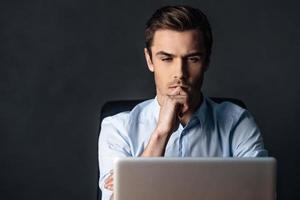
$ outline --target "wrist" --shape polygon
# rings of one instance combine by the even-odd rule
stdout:
[[[170,131],[169,131],[166,129],[160,127],[156,127],[156,128],[153,133],[152,135],[156,138],[159,139],[163,139],[168,138],[169,134],[170,136]]]
[[[169,136],[166,132],[162,132],[157,127],[153,132],[149,141],[149,142],[141,156],[144,157],[163,156],[165,151],[166,146],[168,142]]]

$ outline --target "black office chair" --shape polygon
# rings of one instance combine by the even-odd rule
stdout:
[[[143,101],[145,101],[145,99],[140,99],[142,100],[125,100],[109,101],[105,103],[102,107],[100,115],[100,125],[98,133],[100,133],[101,127],[101,123],[104,118],[110,116],[117,114],[121,112],[128,111],[132,110],[137,104]],[[214,102],[219,103],[223,102],[228,101],[237,105],[241,107],[246,109],[246,106],[241,100],[233,98],[214,97],[210,97]],[[97,190],[97,199],[100,200],[101,198],[101,192],[98,185]],[[99,176],[99,170],[98,172],[98,178]]]
[[[104,118],[110,116],[114,115],[121,112],[128,111],[132,110],[137,104],[143,101],[145,101],[145,99],[140,99],[142,100],[123,100],[111,101],[107,102],[102,106],[100,118],[100,124]],[[246,108],[246,105],[240,100],[233,98],[232,98],[212,97],[211,98],[214,102],[219,103],[226,101],[232,102],[233,103],[243,108]]]

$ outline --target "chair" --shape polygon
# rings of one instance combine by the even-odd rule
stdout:
[[[132,110],[137,104],[141,102],[146,100],[147,99],[143,99],[139,100],[123,100],[109,101],[105,103],[102,107],[100,115],[100,125],[98,133],[100,133],[102,120],[106,117],[111,116],[117,114],[121,112],[128,111]],[[223,102],[228,101],[237,105],[241,107],[246,109],[246,106],[241,100],[233,98],[214,97],[210,97],[214,102],[219,103]],[[97,186],[97,199],[100,200],[101,198],[101,191],[99,188],[98,183]],[[99,170],[98,172],[98,178],[99,176]]]
[[[123,100],[109,101],[105,103],[102,107],[100,117],[100,124],[104,118],[110,116],[114,115],[118,113],[131,110],[139,103],[146,100],[147,99],[143,99],[139,100]],[[211,99],[217,103],[222,103],[220,102],[228,101],[233,103],[243,108],[246,108],[246,106],[241,100],[233,98],[212,97],[211,97]]]

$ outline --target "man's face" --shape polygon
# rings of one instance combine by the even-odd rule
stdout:
[[[208,67],[206,63],[205,64],[206,53],[204,45],[202,33],[196,30],[189,30],[181,32],[166,29],[162,29],[155,32],[151,49],[152,58],[146,48],[145,50],[145,54],[149,70],[154,72],[157,94],[159,96],[169,95],[178,87],[182,87],[188,94],[191,98],[195,95],[199,95],[201,89],[204,73]]]

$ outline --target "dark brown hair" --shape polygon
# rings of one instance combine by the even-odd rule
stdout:
[[[211,28],[206,16],[203,12],[198,9],[183,5],[176,6],[166,6],[161,8],[156,11],[146,23],[145,34],[145,40],[146,46],[151,57],[151,51],[150,47],[152,46],[153,39],[155,31],[162,29],[168,29],[178,31],[183,31],[195,29],[202,33],[204,38],[204,43],[206,51],[206,63],[209,63],[209,59],[210,57],[213,40],[212,35]]]

